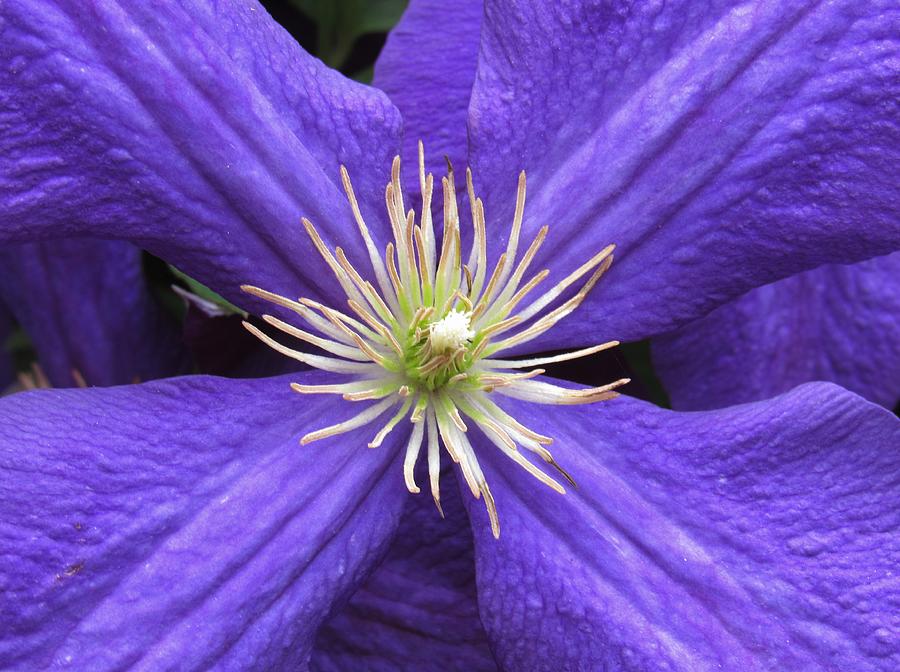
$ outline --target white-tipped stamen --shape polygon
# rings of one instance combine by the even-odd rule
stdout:
[[[344,291],[350,298],[354,298],[361,302],[364,300],[359,292],[353,285],[352,281],[341,267],[335,258],[319,235],[315,228],[309,220],[301,217],[301,221],[314,245],[335,276]]]
[[[384,302],[375,290],[371,283],[364,281],[357,271],[347,259],[342,249],[339,247],[335,249],[335,254],[340,265],[347,273],[351,280],[374,311],[383,320],[389,325],[395,323],[396,319],[389,308]],[[352,297],[348,300],[353,301]]]
[[[614,389],[630,382],[629,378],[623,378],[603,386],[585,389],[571,389],[565,388],[540,381],[526,380],[518,380],[507,386],[498,386],[497,391],[502,394],[533,403],[565,405],[573,405],[589,403],[611,398],[619,393],[612,392]]]
[[[559,296],[568,287],[600,264],[614,252],[615,245],[609,245],[587,262],[556,285],[544,295],[526,308],[519,314],[524,321],[535,315]]]
[[[544,369],[535,369],[535,370],[523,373],[512,374],[491,372],[489,373],[484,373],[479,376],[479,382],[484,386],[494,389],[498,387],[511,385],[521,380],[527,380],[546,373]]]
[[[358,395],[364,393],[377,394],[379,399],[385,397],[396,391],[397,386],[384,386],[381,380],[370,380],[356,381],[348,383],[311,385],[292,382],[290,388],[301,394],[339,394],[346,398],[351,395]]]
[[[414,470],[419,455],[424,434],[424,422],[414,423],[404,456],[404,480],[409,492],[416,494],[420,492],[420,488],[416,485],[414,477]]]
[[[271,315],[263,315],[263,320],[272,326],[291,336],[307,342],[337,356],[359,361],[366,361],[367,358],[361,354],[357,348],[335,342],[335,341],[319,337],[315,335],[295,327]]]
[[[393,313],[399,312],[399,306],[396,295],[390,289],[385,266],[381,259],[362,216],[348,172],[342,164],[340,170],[342,183],[351,206],[352,211],[367,250],[372,267],[382,295],[390,305]]]
[[[511,448],[506,442],[501,439],[501,435],[492,427],[483,423],[479,423],[485,434],[494,445],[535,478],[560,494],[565,494],[565,489],[561,484],[530,462],[516,449],[514,443]],[[507,433],[506,438],[511,441]]]
[[[499,257],[498,262],[485,290],[476,305],[473,311],[473,318],[478,317],[490,305],[495,290],[499,284],[500,277],[504,269],[508,266],[505,252]]]
[[[495,539],[499,539],[500,533],[500,529],[499,518],[494,499],[486,481],[482,481],[480,484],[489,518],[490,523],[493,535]]]
[[[512,268],[515,258],[523,219],[526,193],[526,175],[524,170],[520,172],[518,179],[515,211],[507,248],[505,255],[509,262],[503,270],[499,278],[498,285],[503,286]]]
[[[536,284],[550,273],[544,270],[543,275],[539,273],[536,277],[541,279],[532,279],[529,283],[530,287],[513,303],[512,298],[521,280],[541,246],[548,232],[548,227],[544,226],[540,230],[518,265],[494,303],[494,307],[483,316],[480,320],[490,320],[495,313],[510,309]],[[515,258],[507,256],[511,262]]]
[[[369,448],[376,448],[380,446],[385,438],[408,413],[413,400],[407,397],[400,409],[382,428],[368,445]]]
[[[273,349],[286,356],[318,369],[335,373],[359,374],[379,370],[370,363],[358,362],[310,354],[289,348],[276,341],[251,324],[245,321],[243,325],[249,332]]]
[[[444,516],[440,502],[439,478],[440,476],[440,449],[436,419],[433,405],[429,405],[427,412],[428,456],[428,464],[430,487],[435,504],[441,516]]]
[[[605,343],[579,350],[559,354],[559,355],[519,360],[489,359],[482,360],[481,364],[489,368],[502,369],[527,368],[576,359],[592,355],[596,353],[619,345],[619,341],[610,341]]]
[[[303,436],[300,441],[303,445],[332,436],[342,434],[367,424],[382,414],[390,407],[396,403],[395,399],[389,397],[381,402],[370,407],[346,421],[311,432]]]
[[[438,243],[431,211],[435,176],[426,172],[422,142],[418,147],[418,181],[423,210],[417,224],[414,210],[405,210],[398,156],[394,159],[383,197],[393,235],[382,257],[364,219],[347,170],[340,166],[341,180],[371,268],[371,281],[339,245],[332,250],[309,220],[301,220],[311,242],[346,294],[346,308],[339,310],[306,298],[294,300],[247,284],[243,291],[298,314],[313,333],[266,314],[265,323],[332,356],[317,355],[285,346],[249,322],[243,322],[248,331],[280,353],[311,366],[350,378],[316,385],[290,384],[300,394],[334,394],[351,403],[371,402],[365,409],[345,421],[305,434],[303,444],[350,432],[374,422],[391,408],[396,409],[367,445],[378,448],[397,427],[411,423],[403,461],[404,486],[412,493],[421,492],[413,472],[425,443],[430,489],[440,515],[440,444],[456,464],[474,497],[483,498],[494,536],[499,536],[499,517],[472,440],[470,428],[537,480],[562,494],[566,490],[519,451],[532,452],[574,485],[570,475],[557,464],[546,447],[553,439],[529,429],[496,404],[496,394],[536,403],[565,405],[590,403],[614,397],[627,378],[589,389],[568,389],[539,379],[543,365],[585,357],[617,345],[616,340],[567,353],[519,360],[497,358],[493,355],[537,338],[576,310],[612,262],[614,245],[607,246],[520,311],[517,306],[551,274],[546,268],[525,279],[549,231],[546,226],[540,228],[522,257],[517,257],[524,224],[526,181],[524,170],[519,176],[512,225],[505,250],[489,269],[484,204],[476,194],[472,172],[466,169],[465,190],[471,215],[472,247],[463,258],[455,176],[448,160],[448,175],[440,180],[443,193],[443,233]],[[574,294],[568,289],[587,275],[585,283]]]
[[[533,431],[508,414],[496,404],[491,399],[486,393],[479,395],[472,395],[470,401],[478,411],[482,413],[486,416],[494,419],[508,432],[512,435],[518,435],[536,443],[540,445],[550,445],[552,442],[552,438]]]
[[[241,289],[245,292],[289,309],[301,316],[308,324],[325,335],[347,344],[353,344],[353,340],[348,337],[345,333],[331,325],[328,320],[312,310],[308,306],[250,285],[242,285]]]
[[[343,313],[325,306],[317,302],[305,298],[300,300],[305,306],[321,313],[321,317],[310,311],[312,315],[322,318],[330,324],[332,329],[338,333],[343,334],[343,338],[348,339],[347,343],[355,343],[352,333],[348,327],[354,329],[365,338],[377,341],[379,337],[376,333],[371,331],[366,325]]]

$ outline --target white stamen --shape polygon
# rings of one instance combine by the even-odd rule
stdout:
[[[471,171],[467,169],[465,189],[472,217],[473,245],[463,260],[455,178],[448,161],[448,175],[442,179],[444,218],[442,241],[438,245],[431,210],[435,177],[425,172],[424,149],[420,141],[418,157],[419,188],[422,195],[422,213],[417,225],[414,210],[405,211],[398,157],[394,159],[384,198],[393,236],[382,257],[366,225],[346,168],[340,166],[341,180],[367,254],[375,284],[358,269],[340,246],[330,250],[310,220],[301,219],[310,239],[346,294],[350,315],[303,297],[297,301],[246,284],[241,288],[248,293],[297,313],[317,335],[266,314],[263,320],[280,331],[335,356],[321,356],[286,347],[247,321],[244,326],[267,345],[287,356],[324,371],[351,377],[319,385],[291,384],[301,394],[337,394],[348,402],[375,401],[361,412],[340,423],[304,435],[302,444],[363,428],[392,408],[398,408],[367,445],[375,449],[406,419],[411,425],[403,461],[404,483],[411,493],[421,492],[413,477],[422,444],[426,442],[429,482],[435,504],[442,516],[439,483],[441,442],[459,468],[474,497],[484,499],[494,537],[499,536],[499,517],[465,420],[471,420],[495,448],[547,486],[563,494],[563,486],[527,459],[518,448],[531,452],[574,484],[545,447],[553,440],[526,427],[495,403],[495,393],[541,404],[584,404],[612,398],[628,378],[590,389],[570,389],[535,379],[545,371],[536,366],[583,357],[616,345],[615,341],[558,355],[520,360],[493,358],[495,354],[535,339],[577,309],[612,261],[613,245],[606,247],[516,314],[517,305],[550,274],[548,270],[539,271],[522,284],[549,231],[543,226],[520,259],[517,254],[524,221],[526,179],[524,171],[519,175],[513,221],[505,250],[489,269],[484,204],[476,195]],[[578,291],[557,303],[570,286],[591,274]],[[498,340],[498,336],[520,325],[525,327]],[[552,303],[558,306],[541,315]]]
[[[452,310],[442,319],[430,325],[430,344],[435,353],[442,354],[454,351],[463,346],[475,336],[475,332],[470,327],[470,319],[469,314]]]

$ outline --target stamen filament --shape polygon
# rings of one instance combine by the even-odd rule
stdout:
[[[411,397],[408,397],[396,414],[388,421],[376,435],[374,439],[368,445],[369,448],[376,448],[380,446],[387,435],[407,414],[413,401]]]
[[[499,514],[474,447],[496,449],[543,484],[563,494],[563,485],[530,461],[524,450],[536,455],[574,485],[570,475],[557,464],[546,447],[553,440],[526,427],[498,405],[493,394],[544,404],[584,404],[614,397],[627,378],[599,387],[572,389],[541,380],[543,365],[584,357],[618,344],[614,341],[560,354],[518,360],[494,358],[495,354],[537,338],[577,309],[612,262],[614,245],[607,246],[517,313],[518,305],[551,274],[544,268],[522,284],[549,233],[543,225],[517,263],[524,218],[527,179],[523,170],[518,177],[515,208],[506,247],[489,271],[485,206],[476,193],[471,169],[465,172],[465,194],[469,202],[473,239],[463,264],[460,215],[454,173],[448,159],[446,176],[440,180],[443,194],[443,231],[438,245],[431,208],[434,194],[434,175],[425,172],[424,146],[418,143],[418,181],[422,202],[419,223],[413,210],[405,210],[399,156],[394,159],[383,199],[393,235],[381,255],[367,226],[346,168],[340,166],[341,181],[370,262],[371,276],[351,262],[340,245],[331,250],[310,220],[301,219],[309,238],[345,293],[348,313],[303,297],[296,301],[250,285],[241,286],[245,292],[298,314],[312,331],[294,326],[273,315],[264,315],[262,320],[281,332],[334,356],[317,355],[285,346],[246,320],[243,326],[270,348],[303,363],[350,379],[315,384],[291,383],[292,390],[302,394],[334,394],[349,402],[372,402],[347,420],[304,434],[301,445],[350,432],[374,422],[390,409],[395,409],[367,445],[378,449],[398,427],[409,425],[403,460],[403,479],[408,492],[420,493],[414,472],[425,441],[431,495],[440,514],[440,447],[442,443],[475,498],[483,498],[493,534],[499,536]],[[573,295],[567,290],[586,276],[587,280]],[[479,431],[469,432],[472,422]]]
[[[572,273],[520,313],[520,317],[525,321],[536,314],[559,296],[568,287],[609,257],[609,262],[603,270],[605,271],[608,267],[612,260],[611,256],[615,248],[615,245],[609,245],[587,262]]]
[[[379,370],[371,364],[359,362],[349,362],[345,360],[306,353],[291,349],[274,340],[249,322],[243,321],[242,325],[252,334],[273,349],[286,356],[318,369],[335,373],[361,373]]]
[[[440,475],[440,450],[436,417],[433,404],[428,407],[427,425],[428,439],[428,467],[429,471],[430,487],[435,504],[442,518],[444,517],[440,501],[439,477]]]
[[[381,260],[376,247],[362,216],[350,179],[347,169],[341,164],[340,169],[342,183],[362,238],[366,247],[375,276],[382,294],[390,305],[392,314],[398,312],[399,306],[396,295],[391,292],[384,264]]]
[[[414,477],[414,471],[421,447],[422,441],[424,435],[425,423],[419,422],[414,424],[410,436],[405,452],[404,463],[404,481],[410,493],[417,494],[420,492],[420,488],[416,485]]]
[[[331,340],[325,339],[290,325],[275,317],[267,314],[262,316],[264,321],[287,334],[316,346],[338,356],[359,361],[366,361],[366,358],[359,354],[358,349],[337,343]]]
[[[575,405],[589,403],[613,398],[619,394],[612,390],[630,382],[630,378],[622,378],[606,385],[598,387],[583,389],[568,389],[540,381],[524,380],[515,382],[508,386],[500,386],[496,388],[499,393],[522,400],[543,404]]]
[[[365,425],[379,416],[396,403],[395,398],[390,397],[370,407],[346,421],[332,425],[316,431],[308,433],[301,438],[300,443],[303,445],[325,438],[345,433]]]
[[[242,291],[289,309],[297,313],[311,326],[324,334],[347,344],[354,343],[341,331],[336,329],[321,317],[302,304],[250,285],[241,285]]]
[[[619,345],[619,341],[610,341],[605,343],[590,347],[553,356],[544,357],[519,360],[487,359],[481,360],[481,363],[488,368],[498,368],[502,369],[517,368],[527,368],[576,359],[588,356],[596,353]]]

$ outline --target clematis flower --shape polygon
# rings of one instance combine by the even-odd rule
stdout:
[[[142,275],[140,250],[119,241],[61,240],[10,246],[0,249],[0,294],[30,337],[43,372],[53,386],[124,384],[184,372],[186,361],[174,324],[169,324],[150,294]]]
[[[390,547],[398,528],[422,521],[403,482],[402,455],[412,429],[394,429],[375,450],[365,426],[310,447],[296,445],[301,435],[354,417],[359,407],[319,396],[297,397],[288,385],[330,385],[329,375],[312,372],[261,381],[192,377],[111,389],[38,391],[0,401],[0,538],[11,567],[2,577],[0,661],[8,667],[240,669],[491,669],[894,669],[900,663],[898,493],[900,421],[884,409],[830,384],[808,384],[774,399],[709,412],[677,413],[623,397],[595,406],[553,408],[503,397],[502,409],[553,440],[554,455],[580,485],[562,495],[536,483],[473,426],[468,437],[504,520],[500,540],[468,492],[461,498],[474,541],[479,629],[471,605],[465,584],[446,577],[418,590],[375,569],[382,563],[427,581],[425,566],[460,571],[450,556],[461,536],[440,540],[437,523]],[[377,77],[386,94],[346,80],[305,54],[253,3],[6,3],[0,10],[0,104],[8,131],[0,140],[4,240],[87,233],[133,240],[253,311],[267,310],[240,293],[241,284],[341,307],[344,289],[312,263],[316,251],[298,220],[314,222],[325,247],[340,248],[357,269],[370,257],[345,200],[338,165],[346,166],[377,250],[385,249],[391,230],[383,189],[396,153],[411,157],[418,138],[472,169],[485,209],[485,242],[497,262],[516,210],[519,171],[527,170],[529,198],[520,229],[528,241],[547,223],[552,231],[533,263],[559,281],[612,241],[617,260],[575,313],[529,343],[534,352],[651,336],[678,327],[753,288],[825,263],[856,262],[900,247],[888,169],[894,165],[890,16],[874,3],[752,3],[748,6],[641,5],[618,12],[607,6],[504,3],[443,8],[415,2],[394,35]],[[347,611],[338,611],[371,574],[370,589],[408,588],[402,593],[357,592]],[[354,640],[360,622],[372,638]]]

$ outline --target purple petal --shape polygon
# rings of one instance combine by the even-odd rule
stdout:
[[[419,672],[488,672],[497,670],[478,613],[475,588],[475,572],[471,529],[459,496],[452,471],[446,470],[441,482],[442,504],[447,519],[440,519],[430,496],[423,494],[408,498],[406,510],[396,537],[384,562],[354,595],[349,604],[323,627],[317,639],[310,668],[318,672],[415,670]]]
[[[672,334],[658,338],[653,345],[653,358],[675,408],[686,410],[702,410],[771,397],[809,380],[833,381],[877,403],[893,408],[900,397],[900,253],[848,266],[827,266],[757,289]]]
[[[127,239],[159,256],[233,300],[248,304],[237,288],[247,281],[274,291],[307,292],[326,299],[336,283],[322,283],[321,266],[301,263],[315,253],[300,224],[301,215],[310,218],[328,238],[338,238],[353,259],[359,256],[357,236],[335,235],[355,225],[340,184],[339,163],[346,164],[377,234],[391,158],[399,148],[399,114],[382,93],[344,78],[304,52],[255,2],[116,3],[111,0],[92,3],[11,0],[0,11],[0,100],[4,131],[0,138],[0,208],[3,214],[2,240],[24,240],[75,233]],[[378,204],[370,213],[366,201]]]
[[[0,391],[7,387],[14,377],[14,370],[12,358],[6,350],[5,345],[7,340],[11,334],[14,326],[14,322],[12,316],[1,300],[0,302]]]
[[[564,411],[515,407],[538,431],[555,436],[554,457],[571,472],[579,487],[559,496],[486,449],[482,450],[503,526],[499,542],[493,539],[480,502],[468,505],[474,522],[480,610],[499,663],[505,670],[701,670],[794,671],[849,670],[889,672],[900,668],[900,507],[900,420],[888,412],[831,384],[808,384],[774,400],[709,412],[677,413],[624,397],[604,405]]]
[[[28,392],[0,401],[0,553],[5,558],[0,606],[0,666],[31,670],[63,665],[78,670],[139,669],[297,669],[305,664],[317,629],[332,608],[350,594],[379,558],[396,527],[406,495],[393,443],[368,451],[366,430],[311,446],[298,446],[298,437],[309,429],[345,418],[355,407],[318,398],[300,398],[291,391],[285,378],[239,381],[205,377],[189,377],[126,387]]]
[[[113,241],[71,239],[0,248],[0,265],[5,270],[0,279],[0,292],[29,336],[37,352],[40,364],[53,385],[59,387],[77,384],[71,371],[77,370],[89,385],[114,385],[171,375],[184,371],[187,363],[176,328],[154,301],[142,275],[141,252],[129,244]]]
[[[605,3],[488,2],[486,8],[478,73],[472,96],[469,126],[471,157],[478,182],[486,183],[486,209],[496,237],[505,236],[513,206],[517,171],[527,169],[530,179],[525,231],[532,235],[541,224],[551,225],[544,261],[559,278],[608,243],[617,243],[616,261],[582,312],[555,336],[554,346],[615,338],[635,339],[668,331],[755,287],[828,262],[850,263],[900,248],[895,181],[900,155],[900,132],[895,105],[900,89],[895,60],[898,19],[885,2],[849,0],[825,3],[772,1],[699,3],[685,1],[639,4],[620,9]]]
[[[468,107],[477,61],[483,4],[482,0],[467,0],[451,3],[435,0],[412,0],[401,20],[391,32],[375,66],[374,84],[386,92],[403,115],[403,157],[408,162],[404,175],[414,190],[418,191],[418,180],[412,162],[417,156],[419,139],[424,142],[426,154],[426,168],[438,176],[443,175],[446,169],[443,157],[447,156],[456,167],[465,167],[467,157],[466,123]]]

